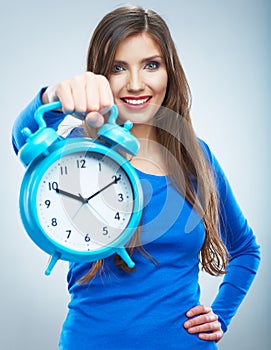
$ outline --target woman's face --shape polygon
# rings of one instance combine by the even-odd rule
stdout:
[[[118,106],[120,119],[124,121],[128,119],[137,124],[151,124],[152,118],[162,104],[166,93],[168,78],[167,71],[160,47],[147,33],[143,33],[126,38],[118,47],[115,57],[113,71],[109,78],[110,85],[114,96],[115,104]]]

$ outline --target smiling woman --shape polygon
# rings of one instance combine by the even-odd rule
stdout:
[[[159,46],[148,33],[143,32],[129,37],[120,43],[117,49],[112,73],[109,78],[109,81],[116,105],[118,105],[120,118],[124,121],[128,119],[134,123],[133,131],[136,136],[141,137],[136,131],[137,124],[151,124],[153,117],[163,102],[166,94],[167,84],[167,71],[162,53]]]
[[[190,117],[190,92],[185,75],[168,28],[165,22],[156,12],[132,6],[118,8],[106,15],[96,27],[89,46],[86,72],[77,76],[41,90],[32,102],[19,116],[13,128],[13,144],[16,151],[26,142],[20,132],[23,126],[35,130],[34,112],[40,104],[61,100],[63,112],[47,112],[44,117],[48,126],[56,130],[68,112],[85,118],[82,128],[75,128],[68,137],[80,136],[97,137],[97,127],[102,125],[113,102],[118,105],[120,124],[129,119],[135,124],[131,131],[140,141],[140,151],[136,157],[129,159],[142,183],[145,205],[141,222],[127,249],[136,264],[136,268],[128,268],[118,255],[92,263],[71,263],[68,275],[69,291],[71,295],[68,314],[60,336],[59,350],[118,349],[179,349],[218,349],[216,344],[222,337],[248,290],[258,269],[260,254],[256,239],[234,196],[227,179],[218,162],[206,143],[196,137]],[[225,275],[219,291],[211,306],[200,305],[200,291],[198,277],[200,264],[210,275]],[[68,197],[64,187],[61,195]],[[94,218],[99,220],[100,212]]]

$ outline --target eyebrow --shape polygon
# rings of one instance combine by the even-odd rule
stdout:
[[[159,55],[154,55],[149,57],[148,57],[141,60],[141,63],[147,62],[157,59],[163,60],[163,57]],[[127,62],[120,60],[116,60],[118,59],[114,60],[114,64],[121,64],[126,65],[127,63]]]

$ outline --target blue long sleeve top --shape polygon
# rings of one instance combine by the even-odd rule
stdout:
[[[136,266],[135,272],[129,274],[115,267],[112,256],[105,259],[104,272],[97,275],[90,283],[82,285],[76,282],[91,268],[91,263],[71,263],[67,278],[69,291],[71,296],[68,313],[61,332],[59,350],[71,350],[104,349],[108,350],[187,349],[218,349],[215,341],[202,341],[194,334],[189,334],[182,326],[187,319],[185,315],[187,310],[200,303],[200,289],[198,281],[199,269],[199,255],[205,236],[203,223],[185,198],[177,192],[166,176],[157,176],[144,173],[136,169],[142,184],[145,203],[141,234],[145,249],[159,262],[158,266],[152,263],[136,250],[133,256]],[[202,149],[214,172],[220,200],[221,235],[228,249],[230,256],[228,271],[221,284],[217,295],[211,306],[219,318],[223,331],[227,330],[231,320],[248,291],[258,269],[260,258],[259,248],[252,230],[242,212],[237,202],[227,179],[217,160],[205,142],[199,140]],[[35,111],[41,104],[41,91],[21,113],[13,126],[12,141],[16,153],[25,142],[20,130],[27,126],[33,131],[38,128],[33,117]],[[58,112],[49,112],[44,116],[47,125],[56,129],[66,115]]]

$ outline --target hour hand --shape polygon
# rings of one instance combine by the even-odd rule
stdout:
[[[86,200],[79,194],[77,195],[66,191],[58,188],[56,188],[55,191],[59,194],[64,195],[77,200],[81,202],[82,203],[86,203]]]

